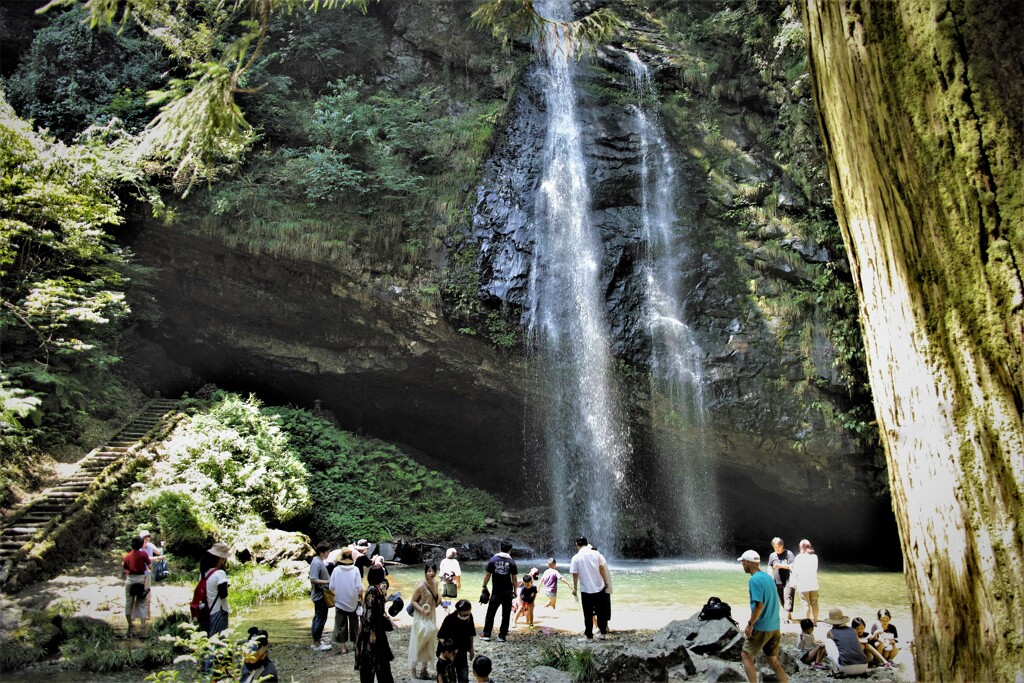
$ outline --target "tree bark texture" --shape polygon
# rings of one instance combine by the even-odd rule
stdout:
[[[899,525],[915,626],[915,660],[920,680],[1021,680],[1024,675],[1024,441],[1021,361],[1024,350],[1024,289],[1020,271],[1024,249],[1024,4],[999,0],[805,0],[804,15],[814,92],[831,174],[834,200],[860,296],[860,310],[879,427],[886,448],[894,510]]]

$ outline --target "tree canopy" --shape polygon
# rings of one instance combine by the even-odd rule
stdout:
[[[180,63],[182,74],[170,78],[163,89],[150,91],[149,104],[161,107],[140,137],[133,156],[135,162],[150,162],[150,169],[168,174],[176,187],[186,193],[195,183],[210,179],[238,162],[257,136],[236,100],[238,95],[262,88],[264,84],[248,81],[263,49],[269,23],[274,14],[308,10],[355,8],[365,14],[370,0],[240,0],[188,3],[176,0],[52,0],[39,11],[79,5],[86,10],[90,27],[106,27],[117,21],[123,26],[131,21],[156,40]],[[516,37],[538,37],[546,26],[553,25],[558,39],[567,45],[567,55],[608,40],[622,23],[610,9],[600,9],[576,21],[553,21],[538,14],[532,0],[486,0],[474,11],[473,20],[478,27],[487,27],[506,44]]]

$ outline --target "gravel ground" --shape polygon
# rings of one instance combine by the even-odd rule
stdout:
[[[588,647],[598,651],[646,643],[660,627],[672,619],[688,618],[690,614],[645,613],[615,605],[613,597],[613,615],[609,640],[583,643],[577,641],[582,629],[579,607],[571,602],[560,603],[557,612],[537,606],[537,629],[529,630],[523,623],[511,630],[506,643],[476,641],[477,653],[489,656],[494,663],[493,680],[508,683],[527,682],[545,643],[562,643],[568,647]],[[20,609],[40,609],[68,600],[74,600],[76,613],[108,621],[119,631],[124,631],[123,604],[123,586],[115,564],[108,558],[99,555],[57,577],[29,588],[4,605],[0,615],[9,627],[17,622]],[[342,655],[338,649],[316,654],[309,649],[308,620],[300,607],[294,618],[271,634],[271,656],[277,663],[283,681],[336,682],[345,683],[358,681],[351,654]],[[40,676],[62,683],[73,681],[124,681],[143,680],[145,673],[127,672],[112,677],[59,672],[54,664],[45,664],[22,673],[5,676],[3,680],[20,681],[40,680]],[[407,657],[409,632],[407,616],[403,612],[397,629],[390,634],[390,644],[395,655],[392,670],[397,681],[410,680]],[[191,587],[161,585],[154,591],[153,612],[155,618],[165,611],[179,610],[191,599]],[[912,656],[909,648],[897,656],[898,667],[890,670],[872,670],[866,678],[878,681],[914,681]],[[790,680],[826,682],[827,673],[802,667]],[[795,644],[798,626],[785,624],[783,628],[783,644]],[[231,620],[241,633],[249,626],[252,619],[243,614]],[[484,606],[475,604],[474,617],[479,632],[484,620]],[[690,680],[706,680],[700,672],[706,668],[701,658],[694,656],[699,673]],[[683,671],[673,670],[669,679],[683,680]],[[334,620],[331,613],[328,623],[328,633]],[[818,638],[824,637],[823,627],[819,627]]]

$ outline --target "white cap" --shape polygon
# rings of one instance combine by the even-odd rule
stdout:
[[[760,556],[756,551],[752,550],[747,550],[736,560],[741,562],[745,561],[754,562],[760,563]]]
[[[152,536],[148,530],[141,530],[138,535],[140,538],[144,538],[148,536]]]

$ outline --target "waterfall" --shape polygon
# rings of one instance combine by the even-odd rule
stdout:
[[[549,402],[543,406],[543,449],[554,512],[552,529],[555,546],[566,549],[580,532],[605,552],[615,550],[618,491],[623,482],[628,450],[628,434],[617,409],[604,297],[599,282],[603,246],[590,220],[591,203],[576,108],[574,77],[576,63],[570,49],[561,42],[555,26],[548,26],[537,46],[544,60],[547,128],[544,148],[542,177],[535,210],[535,245],[529,285],[529,328],[532,347],[537,353],[542,380],[549,385]],[[542,16],[559,21],[570,18],[569,0],[546,0],[535,4]]]
[[[650,373],[653,396],[665,403],[655,407],[656,422],[666,423],[666,428],[655,430],[664,436],[656,440],[659,474],[675,505],[675,524],[689,552],[708,556],[716,553],[721,529],[714,461],[708,447],[705,428],[704,374],[701,360],[703,355],[685,318],[685,303],[682,278],[686,259],[685,229],[675,212],[675,190],[679,181],[668,144],[656,114],[647,110],[647,103],[654,95],[648,68],[634,53],[628,53],[637,98],[636,115],[640,140],[642,227],[646,250],[642,265],[645,284],[645,320],[652,342]]]

